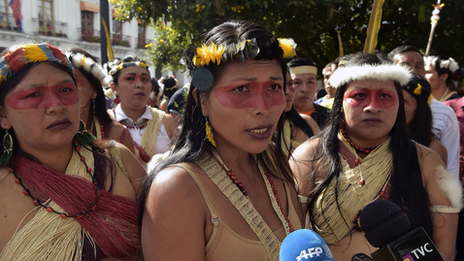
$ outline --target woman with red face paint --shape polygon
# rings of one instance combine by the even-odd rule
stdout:
[[[80,107],[78,91],[71,64],[64,54],[57,48],[48,44],[43,43],[14,46],[2,53],[0,60],[0,134],[3,138],[3,148],[0,155],[0,236],[0,260],[135,260],[139,249],[139,237],[136,224],[138,208],[135,200],[145,172],[131,152],[126,148],[111,141],[105,142],[98,140],[86,131],[83,123],[79,118]],[[120,163],[115,163],[115,154],[119,155]],[[131,175],[126,177],[123,168]]]
[[[87,52],[79,48],[73,48],[66,53],[74,68],[80,99],[80,115],[81,119],[85,124],[87,130],[99,139],[107,140],[114,140],[123,144],[133,153],[135,153],[132,139],[125,126],[112,120],[106,110],[106,100],[102,85],[108,86],[111,77],[107,76],[103,69],[96,61],[96,59]]]
[[[109,113],[118,122],[124,125],[128,128],[137,150],[136,154],[142,163],[146,164],[156,154],[161,154],[168,151],[171,146],[171,141],[177,129],[177,125],[171,116],[158,109],[146,106],[152,89],[150,73],[145,62],[140,60],[138,57],[126,56],[115,64],[110,72],[113,78],[111,85],[112,92],[119,98],[119,104]]]
[[[247,21],[230,21],[217,26],[207,33],[202,46],[186,53],[184,61],[192,76],[191,86],[188,94],[182,131],[171,156],[162,162],[146,182],[141,199],[142,209],[141,218],[142,244],[145,260],[278,260],[280,244],[288,233],[303,226],[292,175],[282,147],[281,141],[285,103],[285,87],[287,68],[283,56],[294,51],[293,46],[284,52],[278,40],[265,28]],[[276,143],[269,143],[276,130]]]
[[[329,245],[336,261],[350,260],[357,253],[364,253],[369,255],[376,250],[366,239],[359,224],[360,211],[371,202],[378,200],[390,200],[405,210],[413,228],[423,227],[433,240],[445,260],[454,260],[457,218],[457,214],[462,206],[461,198],[462,190],[460,185],[447,170],[438,155],[427,147],[418,144],[409,139],[405,117],[402,87],[410,81],[411,73],[401,66],[384,62],[375,54],[359,54],[350,59],[344,67],[336,70],[330,79],[331,85],[337,88],[332,113],[327,128],[319,135],[303,144],[295,150],[291,166],[298,180],[300,199],[304,212],[308,217],[306,227],[310,227],[320,234]]]

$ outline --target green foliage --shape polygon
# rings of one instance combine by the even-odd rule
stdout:
[[[192,40],[194,36],[188,37],[189,31],[179,31],[175,30],[170,26],[166,26],[163,22],[158,22],[153,27],[155,31],[155,37],[152,43],[146,45],[147,51],[146,50],[147,61],[153,61],[153,65],[158,68],[163,68],[163,70],[182,71],[186,68],[180,63],[182,55],[184,49],[193,45]]]
[[[116,12],[120,19],[129,21],[136,18],[147,24],[153,24],[156,31],[154,45],[148,49],[148,54],[157,66],[161,66],[165,69],[178,69],[183,68],[179,61],[184,49],[197,46],[207,31],[225,21],[233,19],[251,20],[264,26],[280,38],[293,38],[298,45],[297,56],[305,56],[315,60],[319,68],[339,57],[338,32],[341,37],[345,54],[357,52],[363,50],[369,18],[374,0],[290,0],[286,1],[276,0],[168,0],[108,0],[117,7]],[[436,0],[386,0],[383,7],[382,25],[379,33],[377,49],[387,53],[397,46],[405,44],[412,44],[425,52],[430,31],[430,18]],[[431,53],[451,56],[464,64],[464,52],[460,51],[464,38],[464,21],[461,16],[464,12],[463,0],[447,0],[440,14],[441,18],[435,32]]]

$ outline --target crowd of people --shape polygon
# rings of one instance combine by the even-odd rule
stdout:
[[[205,36],[201,45],[185,51],[183,61],[189,74],[190,83],[180,87],[174,75],[154,79],[147,62],[130,55],[102,65],[88,52],[79,48],[63,50],[46,43],[30,43],[11,46],[2,53],[0,59],[0,135],[3,139],[0,157],[0,260],[279,260],[280,247],[285,237],[297,229],[312,229],[324,239],[336,261],[350,260],[357,252],[370,255],[378,249],[365,238],[359,217],[365,207],[376,200],[392,201],[405,213],[413,228],[424,228],[445,261],[464,260],[464,232],[462,190],[464,162],[464,99],[459,76],[464,74],[464,68],[450,56],[423,56],[417,48],[407,45],[397,47],[388,54],[349,54],[327,64],[319,76],[317,66],[310,58],[295,57],[296,44],[290,39],[279,39],[261,25],[245,21],[229,21],[212,28]],[[318,92],[318,81],[325,87]]]

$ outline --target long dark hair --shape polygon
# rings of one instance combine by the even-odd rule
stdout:
[[[304,118],[303,119],[300,115],[293,106],[292,106],[290,110],[287,112],[285,112],[285,118],[290,121],[297,127],[300,129],[310,138],[315,135],[311,127]],[[289,144],[284,144],[285,147],[286,145],[287,150],[291,152],[294,148],[292,148],[292,144],[291,143]],[[291,153],[289,153],[289,156],[291,156]]]
[[[420,76],[421,75],[413,74],[411,81],[405,86],[402,88],[417,100],[417,107],[415,112],[414,117],[408,125],[408,131],[411,139],[425,146],[429,146],[434,135],[432,131],[432,114],[431,109],[428,103],[427,103],[430,96],[430,91],[431,87],[427,80]],[[419,83],[421,87],[421,96],[416,95],[414,92],[416,88]]]
[[[394,83],[399,99],[399,108],[396,120],[393,127],[390,132],[391,137],[390,146],[393,156],[393,175],[391,181],[392,194],[390,200],[406,211],[413,228],[424,227],[429,235],[433,235],[433,230],[432,223],[428,209],[428,201],[427,194],[422,184],[422,178],[417,153],[417,145],[409,138],[406,124],[404,106],[404,100],[400,83],[395,81]],[[340,177],[342,173],[339,154],[339,145],[337,136],[339,131],[342,118],[343,97],[349,83],[338,86],[332,110],[326,127],[318,136],[320,140],[311,162],[313,166],[314,173],[312,175],[319,172],[328,173],[317,187],[310,193],[308,205],[310,219],[313,224],[316,213],[312,213],[318,197],[325,197],[323,191],[328,188],[335,179],[335,187],[338,188]],[[374,65],[388,63],[375,54],[360,54],[352,58],[346,65],[346,67],[368,64]],[[337,188],[335,192],[336,203],[341,215],[343,215],[339,203],[339,193]],[[320,163],[322,160],[324,164],[315,164],[316,162]],[[346,224],[350,229],[352,224]]]
[[[95,115],[99,118],[101,122],[107,124],[112,122],[112,120],[108,114],[106,110],[106,100],[105,95],[103,91],[103,87],[100,80],[93,75],[82,68],[78,68],[74,67],[74,69],[78,69],[87,79],[93,87],[94,90],[97,94],[95,101]],[[80,53],[86,57],[91,59],[95,62],[97,62],[96,58],[86,51],[79,48],[73,48],[69,50],[73,54]]]
[[[209,96],[211,89],[203,92],[199,90],[192,84],[189,90],[183,120],[183,127],[171,155],[159,165],[145,181],[142,188],[140,196],[141,211],[139,217],[140,225],[146,199],[155,174],[169,165],[184,162],[195,162],[203,152],[212,150],[212,145],[205,139],[206,135],[205,126],[206,119],[203,116],[200,104],[201,99]],[[282,57],[284,52],[280,47],[277,38],[271,34],[268,30],[261,26],[247,21],[230,21],[217,26],[207,33],[202,43],[212,42],[216,44],[230,44],[249,39],[255,39],[260,51],[254,60],[277,60],[281,67],[285,86],[287,69],[286,62]],[[259,163],[270,173],[276,173],[267,169],[272,166],[271,162],[275,162],[278,169],[283,175],[284,180],[293,184],[293,176],[290,170],[285,154],[281,148],[282,132],[284,119],[282,114],[279,120],[276,130],[276,140],[275,149],[272,150],[270,158],[264,152],[257,155]],[[194,55],[194,49],[184,52],[184,60],[187,68],[192,74],[195,67],[192,60]],[[205,67],[212,72],[214,79],[219,79],[220,72],[218,69],[223,67],[228,62],[223,62],[218,66],[212,63]],[[197,96],[193,96],[195,89]]]
[[[434,135],[432,131],[432,113],[430,107],[427,102],[421,99],[414,96],[417,102],[417,108],[415,113],[414,118],[408,125],[409,134],[412,140],[416,141],[416,142],[425,146],[429,146]]]

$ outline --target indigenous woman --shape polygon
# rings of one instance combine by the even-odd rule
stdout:
[[[459,66],[452,57],[448,58],[441,56],[429,56],[424,58],[426,75],[425,77],[431,86],[432,92],[432,96],[437,100],[442,102],[453,99],[460,98],[456,91],[450,90],[448,86],[452,84],[452,73],[459,69]]]
[[[28,44],[10,48],[3,53],[0,59],[0,133],[3,138],[3,148],[0,158],[0,232],[0,260],[135,260],[139,247],[136,220],[137,207],[135,199],[142,180],[145,174],[137,160],[128,149],[111,142],[95,141],[95,137],[88,133],[79,119],[79,96],[71,64],[60,50],[48,44]],[[121,156],[122,164],[130,175],[126,177],[121,168],[112,159],[116,150]]]
[[[294,89],[292,83],[290,73],[287,73],[287,81],[285,93],[286,100],[285,111],[284,115],[285,119],[283,134],[283,143],[286,148],[285,152],[288,152],[288,157],[290,157],[291,153],[300,145],[305,141],[314,135],[319,133],[320,131],[319,127],[312,117],[303,114],[299,114],[293,106],[294,93]]]
[[[188,96],[182,132],[171,156],[161,163],[145,183],[140,202],[144,208],[141,215],[142,246],[146,260],[277,260],[281,242],[288,233],[302,227],[292,175],[280,144],[285,102],[284,88],[287,69],[279,41],[267,30],[261,26],[245,21],[230,21],[217,26],[207,33],[202,46],[185,54],[185,63],[193,76]],[[277,132],[276,144],[269,144],[276,128]]]
[[[348,61],[346,67],[337,69],[330,79],[331,85],[337,88],[333,110],[327,129],[318,136],[301,145],[294,153],[294,160],[291,165],[298,179],[300,199],[308,216],[306,227],[311,227],[325,239],[331,249],[335,260],[350,260],[355,253],[371,254],[376,249],[367,242],[359,225],[359,213],[365,206],[374,201],[383,199],[392,201],[404,210],[414,228],[423,227],[433,240],[445,260],[454,260],[457,216],[461,206],[461,187],[448,172],[439,156],[428,148],[411,141],[408,137],[405,118],[402,85],[409,83],[411,75],[408,70],[400,66],[382,62],[375,54],[360,54]]]
[[[85,124],[87,130],[99,139],[106,140],[106,139],[118,141],[126,146],[130,151],[134,153],[134,147],[132,139],[125,126],[112,120],[107,113],[106,108],[106,100],[102,85],[108,85],[109,81],[102,67],[97,63],[95,58],[85,51],[78,48],[74,48],[66,53],[74,69],[80,100],[80,115],[81,119]]]
[[[123,124],[128,128],[137,150],[137,154],[142,162],[146,163],[156,154],[161,154],[169,150],[171,146],[171,141],[177,129],[175,122],[171,116],[157,109],[147,106],[147,104],[152,87],[149,71],[145,62],[140,60],[138,57],[127,56],[114,65],[110,72],[113,77],[113,81],[111,87],[116,96],[118,96],[120,102],[110,113],[116,121]]]
[[[410,82],[406,85],[403,86],[403,91],[405,110],[406,121],[408,128],[408,132],[411,139],[421,144],[430,148],[438,154],[446,166],[448,152],[441,142],[434,138],[434,134],[432,132],[432,113],[430,107],[431,100],[430,85],[422,76],[413,73]]]

